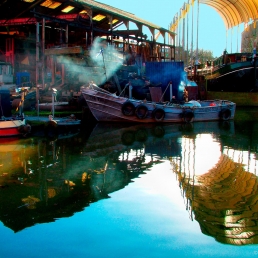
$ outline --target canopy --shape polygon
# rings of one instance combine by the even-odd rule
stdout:
[[[200,3],[210,6],[216,10],[222,18],[224,22],[227,29],[231,28],[240,24],[249,22],[250,20],[254,20],[258,19],[258,0],[199,0]]]
[[[222,18],[224,22],[227,30],[242,23],[247,23],[250,21],[255,21],[258,17],[258,0],[189,0],[188,3],[184,3],[183,7],[181,8],[179,13],[176,14],[170,26],[170,31],[175,31],[181,19],[184,19],[186,15],[189,11],[191,6],[192,6],[199,1],[200,4],[205,4],[215,9]]]

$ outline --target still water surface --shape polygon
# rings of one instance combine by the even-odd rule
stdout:
[[[0,147],[0,228],[1,241],[0,257],[135,257],[258,257],[258,163],[257,159],[258,143],[257,128],[258,130],[257,114],[254,110],[234,121],[221,123],[214,122],[168,125],[135,125],[97,124],[89,134],[84,133],[61,139],[32,138],[19,140],[2,140]]]

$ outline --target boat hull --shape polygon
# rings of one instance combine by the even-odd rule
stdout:
[[[97,121],[114,122],[124,122],[149,123],[182,122],[205,121],[228,120],[234,118],[236,105],[233,102],[225,100],[209,100],[198,102],[200,107],[195,106],[190,103],[185,103],[184,105],[165,103],[148,102],[120,97],[98,89],[98,90],[87,88],[82,90],[82,93],[90,110]],[[133,111],[126,114],[123,109],[128,102],[130,102]],[[229,114],[224,118],[220,115],[227,109]],[[156,115],[157,108],[160,111],[161,115],[157,116]],[[163,112],[164,116],[161,116]]]
[[[3,121],[4,120],[0,121],[0,137],[6,137],[19,136],[23,135],[30,130],[29,126],[27,125],[26,124],[25,120],[9,120]]]
[[[250,61],[244,62],[237,62],[228,64],[217,69],[215,73],[210,75],[206,76],[206,91],[207,99],[229,99],[233,102],[238,106],[258,106],[258,61],[256,61],[256,64]]]
[[[252,91],[255,87],[255,73],[258,69],[254,70],[254,65],[250,62],[246,62],[242,63],[237,63],[229,64],[220,68],[212,74],[206,76],[207,84],[207,91],[217,91],[238,92],[248,92]]]

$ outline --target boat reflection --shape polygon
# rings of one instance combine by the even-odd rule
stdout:
[[[255,134],[256,126],[250,134],[250,126],[246,125],[248,132],[232,121],[228,122],[211,122],[188,124],[141,125],[119,124],[97,124],[87,141],[80,135],[64,139],[52,141],[42,138],[36,138],[17,140],[1,143],[0,154],[0,219],[4,225],[16,232],[39,223],[52,222],[59,218],[71,216],[75,213],[83,210],[93,202],[110,197],[110,193],[117,191],[125,187],[136,178],[141,176],[158,163],[170,160],[172,171],[177,174],[177,179],[187,206],[191,219],[195,219],[199,223],[203,233],[213,237],[218,241],[237,245],[242,244],[258,243],[256,228],[258,206],[256,169],[258,166],[256,157],[258,140]]]
[[[137,177],[159,160],[147,162],[144,161],[144,156],[141,149],[137,149],[137,159],[130,161],[119,161],[121,152],[114,147],[113,152],[105,153],[97,157],[85,152],[94,136],[89,138],[89,144],[82,141],[84,136],[77,135],[74,137],[53,141],[46,138],[32,138],[24,140],[13,140],[9,139],[4,142],[0,149],[0,219],[4,225],[16,232],[39,223],[43,223],[52,222],[59,218],[72,216],[75,213],[81,211],[91,203],[105,198],[109,198],[109,194],[123,188],[131,182],[133,178]]]

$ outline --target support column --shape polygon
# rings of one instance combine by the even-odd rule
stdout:
[[[164,63],[166,60],[166,46],[165,33],[164,34]]]
[[[111,35],[110,33],[111,37],[111,42],[110,42],[112,46],[113,44],[113,16],[111,15],[107,15],[108,20],[109,18],[110,27]]]
[[[42,21],[42,47],[41,45],[42,49],[41,61],[42,65],[42,89],[45,89],[45,18],[43,18]]]
[[[14,38],[7,38],[6,41],[6,62],[10,62],[12,65],[12,67],[13,71],[12,71],[14,74]]]
[[[53,54],[51,57],[51,85],[52,87],[55,83],[55,72],[56,74],[55,65],[55,57]]]
[[[127,37],[128,42],[128,52],[130,50],[129,39],[129,21],[124,21],[124,23],[127,29],[127,34],[123,44],[124,45],[123,50],[124,53],[126,49],[125,46],[126,42],[125,44],[126,40]],[[126,65],[127,63],[128,59],[127,61],[126,59]]]
[[[65,66],[63,63],[61,66],[62,72],[61,70],[62,76],[62,85],[64,85],[65,81]]]
[[[93,42],[94,31],[93,27],[92,10],[90,9],[86,9],[87,11],[88,16],[89,14],[90,22],[90,43],[92,46]]]
[[[164,60],[165,63],[166,58],[166,32],[160,31],[162,32],[160,32],[163,37],[164,41],[163,46]]]
[[[152,35],[151,38],[152,42],[151,55],[152,57],[153,55],[153,60],[151,61],[155,60],[156,62],[157,58],[157,57],[158,56],[154,57],[154,49],[156,48],[155,37],[155,29],[149,28],[150,31]]]
[[[67,23],[66,27],[65,40],[66,47],[68,47],[68,36],[69,32],[68,34],[69,30],[68,32],[69,28]]]
[[[142,43],[143,39],[142,41],[143,33],[142,28],[143,28],[142,24],[136,24],[139,30],[141,39],[140,42],[141,40],[141,46],[139,46],[139,40],[137,35],[137,49],[136,58],[138,69],[138,75],[141,75],[142,67],[142,62],[143,64],[142,57]]]
[[[39,102],[39,86],[40,88],[39,81],[39,49],[40,45],[39,38],[39,22],[37,22],[36,25],[36,79],[35,77],[36,81],[36,104],[40,103]]]
[[[88,47],[88,32],[86,30],[85,36],[86,46],[86,50]]]
[[[255,57],[254,60],[254,72],[255,70],[254,75],[254,88],[258,88],[258,79],[257,74],[258,74],[257,70],[258,64],[258,57]]]
[[[86,30],[86,46],[87,48],[89,43],[88,40],[89,36],[91,40],[90,44],[91,43],[92,45],[93,41],[93,28],[92,13],[92,9],[88,7],[86,7],[84,8],[86,12],[89,17],[90,21],[90,30],[89,34]]]
[[[62,24],[59,24],[60,28],[59,33],[59,42],[61,48],[63,44],[63,31]]]

